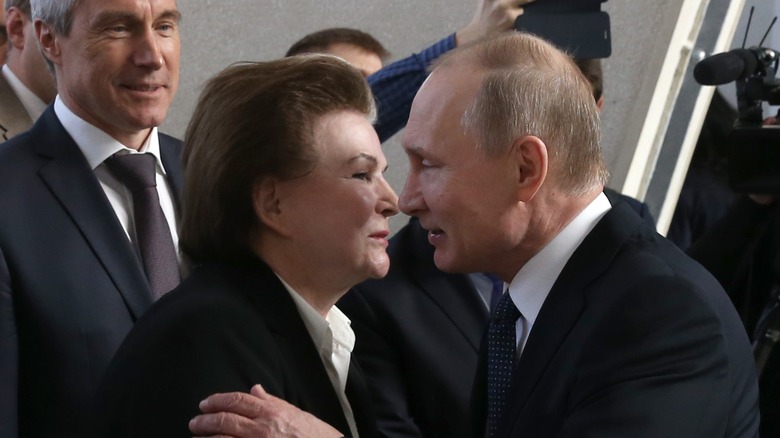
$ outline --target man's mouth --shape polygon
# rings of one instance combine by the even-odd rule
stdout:
[[[153,92],[158,90],[164,88],[164,86],[159,84],[139,84],[137,85],[125,85],[125,89],[126,88],[132,91],[141,92]]]

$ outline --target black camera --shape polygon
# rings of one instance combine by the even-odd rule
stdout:
[[[739,192],[758,194],[780,194],[780,125],[763,125],[763,102],[773,105],[780,105],[780,81],[776,77],[780,53],[772,49],[757,46],[746,49],[742,48],[714,55],[699,62],[694,69],[694,77],[700,85],[718,85],[735,82],[738,106],[738,118],[728,138],[729,146],[729,182],[733,189]]]

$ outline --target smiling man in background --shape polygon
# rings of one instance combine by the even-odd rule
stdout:
[[[179,15],[175,0],[32,0],[32,14],[38,41],[46,59],[55,72],[58,95],[54,104],[48,107],[33,128],[0,146],[0,289],[0,437],[84,437],[94,395],[105,368],[128,331],[153,300],[177,284],[180,276],[176,250],[175,207],[181,180],[179,160],[180,142],[157,132],[177,90],[180,58]],[[131,190],[134,184],[127,176],[134,168],[143,176],[145,189]]]

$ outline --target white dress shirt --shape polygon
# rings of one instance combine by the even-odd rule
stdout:
[[[39,118],[48,105],[36,95],[19,79],[7,65],[3,65],[2,70],[3,75],[21,102],[33,122]]]
[[[280,277],[277,275],[290,294],[307,329],[320,354],[321,359],[340,402],[341,406],[350,428],[350,433],[353,438],[359,438],[358,432],[352,409],[345,392],[349,369],[351,355],[355,342],[355,338],[350,319],[334,305],[325,319]]]
[[[518,356],[522,352],[541,308],[556,280],[571,256],[602,217],[612,208],[605,194],[601,193],[551,241],[525,264],[515,276],[509,286],[510,297],[522,315],[517,321],[516,332]]]
[[[84,155],[89,165],[93,170],[109,201],[128,237],[138,251],[134,220],[132,193],[112,174],[104,163],[106,159],[117,153],[127,154],[140,153],[148,153],[154,156],[157,162],[156,173],[157,189],[161,206],[169,226],[175,247],[178,248],[178,237],[176,225],[176,210],[174,202],[173,191],[168,182],[165,169],[160,157],[160,147],[157,129],[153,127],[145,143],[139,151],[128,148],[101,130],[80,118],[67,107],[58,95],[54,104],[55,113],[65,129],[73,139]],[[181,256],[177,249],[177,254],[181,267]]]

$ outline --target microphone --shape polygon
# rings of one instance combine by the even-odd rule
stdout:
[[[731,51],[717,54],[702,60],[695,66],[693,74],[696,81],[702,85],[720,85],[732,82],[738,79],[743,79],[752,74],[756,69],[759,63],[757,53],[750,49],[736,49]]]

